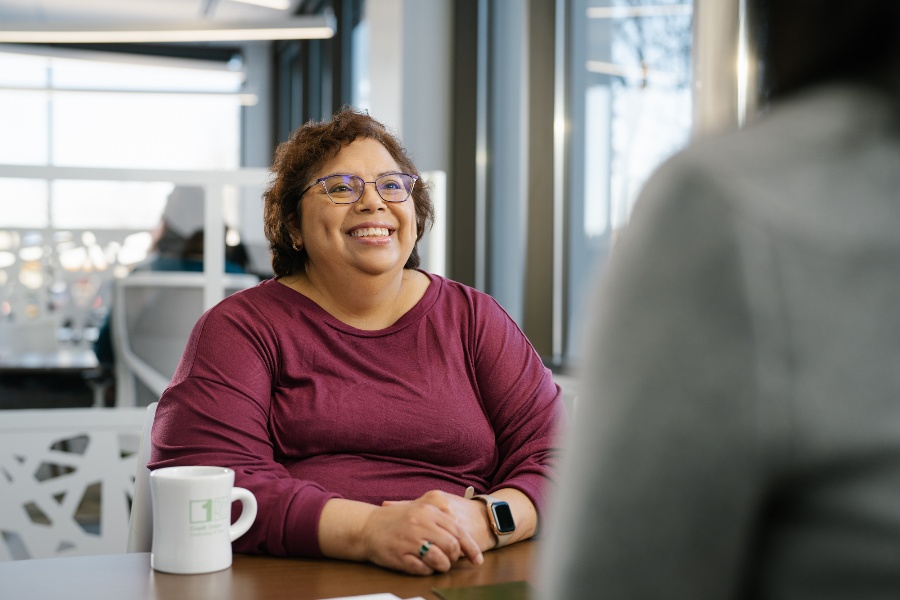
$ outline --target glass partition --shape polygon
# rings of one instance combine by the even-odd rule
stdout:
[[[692,129],[692,105],[691,84],[693,3],[674,0],[572,0],[569,29],[570,132],[568,250],[567,362],[576,362],[588,309],[585,305],[599,269],[605,263],[618,230],[625,227],[638,194],[645,181],[658,165],[687,143]]]

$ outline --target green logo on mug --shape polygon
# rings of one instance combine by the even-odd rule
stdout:
[[[226,497],[220,497],[220,498],[197,500],[190,501],[190,523],[206,523],[225,519],[229,516],[228,512],[230,508],[230,498]]]

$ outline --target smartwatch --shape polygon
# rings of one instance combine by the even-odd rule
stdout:
[[[512,533],[516,531],[516,527],[510,506],[507,502],[493,497],[489,495],[476,495],[472,498],[483,502],[486,506],[488,513],[488,519],[491,524],[494,536],[498,540],[495,547],[499,548],[509,543]]]

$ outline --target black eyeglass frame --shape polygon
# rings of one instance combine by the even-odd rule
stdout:
[[[401,203],[407,201],[412,195],[413,189],[419,178],[418,175],[400,172],[390,172],[379,176],[375,181],[366,181],[361,177],[356,175],[348,174],[334,173],[317,179],[300,193],[298,197],[298,201],[312,188],[321,183],[324,192],[332,203],[338,205],[347,205],[356,203],[361,199],[365,192],[365,184],[372,184],[375,188],[377,195],[384,201],[390,203]],[[333,177],[351,177],[363,182],[359,196],[351,202],[336,202],[330,195],[324,182]],[[412,181],[409,187],[407,196],[402,200],[389,200],[383,197],[376,184],[378,180],[392,175],[402,175],[411,178]]]

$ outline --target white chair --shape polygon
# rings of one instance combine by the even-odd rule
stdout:
[[[133,497],[133,484],[144,410],[133,408],[73,408],[69,409],[0,410],[0,561],[120,553],[127,547],[129,515],[127,499]],[[0,597],[5,597],[2,582],[0,582]]]
[[[127,552],[150,552],[152,544],[152,505],[149,478],[149,470],[147,466],[150,457],[151,443],[151,432],[157,406],[157,402],[153,402],[147,408],[138,453],[128,535]]]
[[[192,328],[204,311],[203,296],[206,279],[203,273],[175,272],[148,272],[134,273],[115,282],[114,299],[112,310],[112,334],[116,366],[117,406],[131,406],[146,405],[158,399],[169,384],[183,353]],[[256,276],[247,274],[228,274],[224,276],[226,295],[254,286],[260,281]]]

